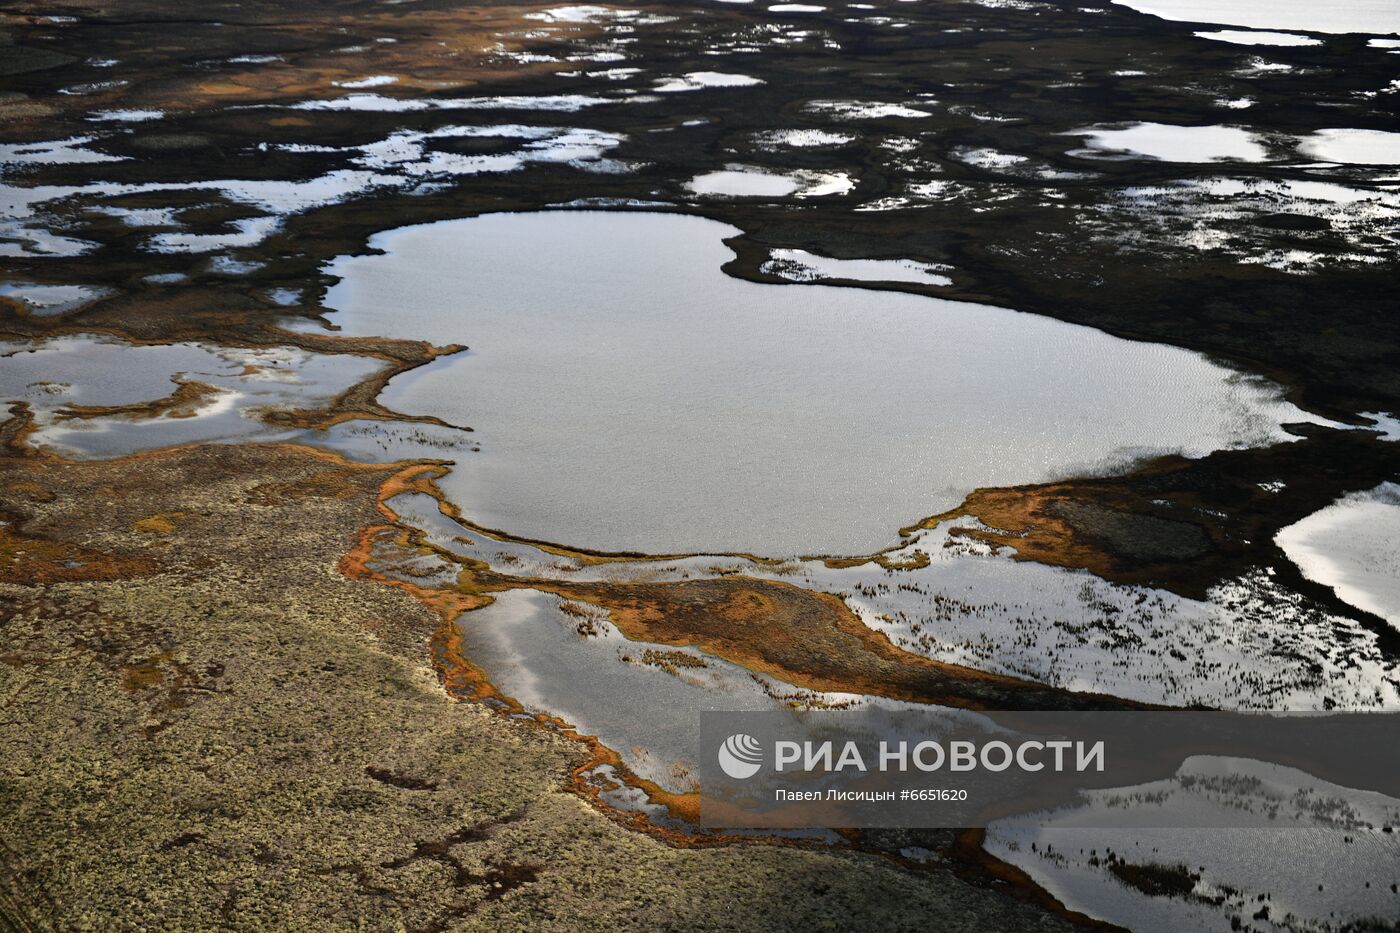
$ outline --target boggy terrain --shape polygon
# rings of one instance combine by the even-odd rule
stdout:
[[[1400,409],[1394,154],[1358,154],[1332,131],[1396,132],[1395,57],[1358,35],[1319,36],[1312,46],[1245,46],[1195,37],[1196,27],[1101,3],[890,2],[812,12],[682,3],[564,7],[451,3],[211,3],[189,11],[136,0],[121,3],[3,4],[0,253],[0,338],[16,342],[92,333],[133,342],[357,354],[384,365],[334,399],[263,413],[278,430],[403,419],[377,401],[391,376],[461,348],[295,329],[320,315],[327,260],[361,251],[375,232],[424,221],[551,206],[685,210],[738,226],[730,275],[786,283],[772,251],[802,249],[834,258],[918,260],[942,271],[951,284],[866,284],[997,304],[1213,354],[1279,381],[1300,406],[1353,425]],[[103,461],[76,461],[34,448],[36,403],[16,401],[5,424],[0,535],[4,696],[0,921],[20,929],[355,927],[836,928],[853,915],[876,928],[1043,929],[1090,923],[978,848],[976,835],[870,833],[833,847],[691,838],[616,810],[579,775],[614,756],[491,695],[453,647],[455,619],[505,589],[528,586],[603,607],[630,638],[700,648],[799,685],[962,705],[1125,705],[1129,702],[916,655],[858,620],[836,596],[770,580],[585,583],[452,565],[446,579],[411,581],[425,544],[384,507],[400,467],[355,465],[295,444],[188,447]],[[1191,596],[1262,567],[1310,603],[1366,626],[1393,662],[1393,631],[1295,572],[1273,544],[1274,532],[1343,495],[1400,477],[1397,446],[1372,431],[1307,428],[1298,443],[1144,464],[1125,475],[978,492],[945,521],[977,517],[956,534],[1016,549],[1016,557]],[[68,404],[69,421],[180,416],[198,408],[208,387],[192,378],[145,405]],[[1139,124],[1169,127],[1154,155],[1110,134]],[[368,528],[396,541],[402,560],[365,564]],[[45,305],[44,286],[80,287],[81,300]],[[555,547],[545,552],[587,564],[611,559]],[[1214,127],[1228,136],[1174,134],[1170,128]],[[932,859],[890,857],[915,844]]]
[[[205,6],[195,21],[155,4],[70,4],[67,14],[9,3],[8,141],[68,141],[46,155],[42,147],[7,171],[12,183],[53,186],[9,232],[12,268],[41,280],[110,285],[116,292],[65,319],[15,322],[30,333],[82,326],[155,337],[218,324],[222,337],[269,316],[267,288],[304,288],[293,312],[313,310],[319,262],[358,249],[369,233],[415,221],[568,202],[671,201],[743,228],[733,272],[756,277],[769,247],[800,248],[847,258],[907,257],[952,266],[946,297],[979,297],[1132,336],[1206,349],[1281,379],[1305,400],[1344,414],[1396,408],[1394,315],[1384,313],[1396,206],[1382,180],[1389,172],[1320,133],[1338,126],[1385,133],[1395,127],[1394,58],[1357,36],[1328,36],[1312,46],[1245,46],[1194,38],[1192,29],[1109,5],[920,3],[849,15],[767,14],[737,6],[584,7],[555,16],[545,8],[419,2],[386,9],[375,4]],[[1169,152],[1135,157],[1085,146],[1087,127],[1136,123],[1236,127],[1253,141],[1243,153],[1198,136],[1169,141]],[[694,198],[686,183],[732,165],[825,182],[793,197]],[[677,75],[715,73],[753,79],[754,84],[675,90]],[[62,236],[23,245],[29,226],[61,228]],[[150,288],[151,274],[191,277]],[[208,254],[229,254],[240,274]]]
[[[400,590],[347,577],[336,569],[364,527],[383,519],[374,506],[392,468],[354,466],[302,448],[201,447],[84,464],[7,456],[0,465],[7,522],[0,578],[5,753],[0,771],[0,831],[4,838],[0,915],[6,930],[259,929],[509,929],[726,928],[737,911],[755,926],[819,928],[856,911],[878,926],[911,930],[938,921],[953,929],[1063,929],[1066,921],[946,867],[913,871],[877,855],[752,844],[702,848],[677,846],[610,819],[575,788],[572,771],[586,763],[586,747],[445,695],[425,649],[440,617]]]

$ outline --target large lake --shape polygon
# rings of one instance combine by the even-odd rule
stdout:
[[[1359,33],[1392,34],[1400,32],[1400,4],[1393,0],[1336,0],[1329,2],[1314,0],[1114,0],[1123,5],[1170,20],[1231,25],[1260,29],[1291,29],[1327,33]]]
[[[393,379],[382,400],[397,410],[473,426],[482,450],[464,456],[442,485],[471,521],[518,535],[604,550],[757,552],[772,555],[868,552],[895,542],[897,528],[954,506],[976,486],[1017,484],[1116,468],[1147,452],[1203,452],[1285,439],[1280,423],[1314,419],[1281,399],[1277,388],[1184,350],[1114,338],[1095,330],[1010,310],[915,295],[818,285],[760,285],[724,275],[733,227],[688,215],[635,212],[547,212],[492,215],[388,231],[370,241],[380,254],[336,259],[327,270],[340,279],[324,301],[344,332],[467,344],[471,349]]]

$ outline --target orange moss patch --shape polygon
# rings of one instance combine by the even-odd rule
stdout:
[[[195,416],[207,400],[221,393],[217,387],[195,381],[181,382],[177,389],[166,397],[146,402],[112,406],[69,405],[59,409],[54,413],[54,420],[59,421],[105,417],[122,417],[134,420],[146,420],[164,416],[176,418],[187,418]]]
[[[413,582],[389,577],[374,570],[371,565],[376,559],[376,548],[382,537],[397,539],[406,532],[396,526],[374,525],[361,531],[354,547],[340,560],[339,571],[352,579],[364,579],[404,590],[434,610],[447,623],[453,622],[464,613],[490,604],[494,599],[483,593],[460,592],[454,589],[426,587]]]
[[[248,492],[248,501],[268,505],[284,500],[293,500],[306,498],[342,500],[349,499],[363,491],[363,485],[352,475],[348,477],[344,471],[326,470],[293,482],[258,484]]]
[[[1027,560],[1076,569],[1085,569],[1110,579],[1118,562],[1099,545],[1087,539],[1065,520],[1052,514],[1049,507],[1053,502],[1070,500],[1073,487],[1059,484],[1043,486],[978,489],[971,493],[957,510],[927,519],[917,527],[933,527],[945,519],[962,516],[975,517],[990,529],[966,528],[955,529],[955,533],[998,546],[1014,548],[1014,560]]]
[[[158,686],[167,678],[163,665],[171,660],[170,656],[166,653],[138,663],[123,665],[121,669],[121,686],[129,692],[137,692]]]
[[[38,428],[31,407],[25,402],[15,402],[9,408],[11,417],[0,423],[0,452],[12,456],[32,457],[37,455],[37,451],[28,445],[28,438]]]
[[[12,516],[0,516],[6,523],[0,525],[0,582],[35,585],[69,582],[125,579],[157,572],[159,564],[151,559],[118,557],[91,549],[53,539],[24,535],[11,524]]]
[[[961,874],[979,880],[990,878],[1004,885],[1003,890],[1016,899],[1036,904],[1052,913],[1070,920],[1084,929],[1096,931],[1123,931],[1123,928],[1072,910],[1040,886],[1023,870],[992,855],[984,849],[985,829],[960,830],[956,835],[952,852]]]
[[[21,495],[33,502],[40,503],[46,503],[53,502],[56,498],[56,493],[36,482],[26,481],[14,481],[8,484],[9,492]]]
[[[186,514],[181,511],[158,513],[136,520],[131,524],[134,530],[149,534],[168,534],[174,532],[177,526],[177,521]]]
[[[1101,695],[1074,693],[1040,684],[929,659],[894,646],[887,637],[864,624],[839,597],[786,583],[739,577],[664,583],[578,583],[536,580],[515,583],[603,607],[620,631],[632,640],[695,648],[744,667],[811,690],[860,693],[916,702],[968,708],[1007,709],[1123,708],[1137,705]],[[511,585],[510,578],[495,578],[500,585]]]

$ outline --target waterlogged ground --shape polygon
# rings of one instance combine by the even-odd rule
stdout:
[[[460,775],[432,758],[358,764],[328,823],[295,805],[266,821],[359,853],[352,861],[234,827],[124,832],[156,867],[116,881],[41,831],[15,832],[0,915],[84,927],[68,904],[98,904],[106,920],[140,928],[127,888],[194,903],[160,859],[215,857],[237,877],[206,912],[235,920],[322,896],[300,877],[345,879],[362,922],[426,929],[607,915],[655,885],[634,848],[639,830],[691,841],[688,722],[698,708],[1206,706],[1251,709],[1396,709],[1394,483],[1400,479],[1400,320],[1392,312],[1400,196],[1400,27],[1393,4],[952,2],[464,6],[439,2],[272,5],[4,5],[0,51],[0,357],[3,616],[29,626],[3,669],[58,737],[40,749],[26,731],[6,779],[27,826],[48,825],[60,747],[161,746],[149,773],[183,787],[191,773],[181,715],[242,722],[221,661],[196,669],[215,631],[259,632],[272,589],[361,620],[341,573],[272,574],[255,545],[221,548],[215,528],[246,517],[282,548],[332,530],[339,568],[380,593],[405,589],[442,618],[431,656],[459,711],[502,710],[486,743],[562,741],[575,759],[524,756],[515,786],[569,786],[613,817],[584,832],[553,803],[473,798],[469,830],[401,814],[375,832],[410,855],[346,841],[384,794],[431,795]],[[1400,912],[1384,816],[1358,803],[1346,819],[1311,809],[1307,828],[1215,837],[1127,834],[1083,813],[989,830],[985,852],[1022,869],[1014,902],[991,886],[988,862],[941,836],[863,840],[905,866],[835,852],[825,831],[796,839],[816,878],[867,872],[855,891],[887,890],[888,926],[933,923],[943,909],[979,929],[1025,928],[1090,917],[1139,929],[1343,929]],[[118,698],[165,697],[93,735],[62,672],[130,649]],[[337,706],[342,668],[375,700],[402,676],[368,671],[343,645],[320,668],[298,659],[273,696],[319,670],[325,682],[278,716]],[[773,863],[769,846],[722,847],[675,873],[720,880],[683,899],[697,928],[716,922],[704,899]],[[324,642],[315,611],[295,608],[249,660],[279,672],[286,653]],[[362,748],[364,723],[423,719],[356,708],[306,727],[341,749]],[[177,792],[118,802],[114,810],[185,825],[211,806]],[[843,910],[790,879],[772,888],[782,921]],[[516,820],[545,848],[584,838],[579,872],[523,857]],[[367,640],[418,657],[426,633],[397,631],[384,612],[358,622]],[[181,611],[137,606],[150,573],[187,595]],[[88,622],[136,613],[156,627],[88,638]],[[604,860],[618,889],[558,898]],[[417,866],[453,874],[395,899]],[[1265,775],[1270,795],[1297,799],[1296,776]],[[122,787],[121,758],[85,789]],[[1199,807],[1178,779],[1161,806]],[[434,460],[405,481],[382,464]],[[278,895],[255,894],[279,859]]]
[[[1342,914],[1361,928],[1384,929],[1392,924],[1400,842],[1375,828],[1395,820],[1394,799],[1333,785],[1286,767],[1199,756],[1188,760],[1173,778],[1150,785],[1093,792],[1081,807],[994,824],[988,833],[987,848],[1038,876],[1068,905],[1092,906],[1094,914],[1126,928],[1183,931],[1218,928],[1221,913],[1245,917],[1256,930],[1326,929]],[[1143,807],[1170,829],[1121,829],[1121,812],[1128,806]],[[1179,828],[1211,824],[1237,827],[1229,830]]]

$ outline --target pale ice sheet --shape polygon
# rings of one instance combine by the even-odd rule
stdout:
[[[796,193],[801,187],[800,181],[787,175],[752,169],[730,169],[701,174],[688,181],[685,186],[690,191],[699,195],[736,197],[783,197]]]
[[[43,165],[116,162],[125,161],[125,157],[111,155],[89,148],[89,144],[97,140],[92,136],[76,136],[61,140],[26,143],[0,143],[0,164],[7,173],[16,167]]]
[[[96,122],[140,123],[160,120],[165,116],[165,112],[161,110],[141,109],[119,109],[113,110],[95,111],[87,119]]]
[[[661,79],[653,89],[659,93],[669,93],[695,91],[711,88],[727,88],[752,86],[764,83],[761,79],[742,74],[702,71],[684,73],[677,77]]]
[[[804,106],[805,110],[812,113],[828,115],[838,119],[850,120],[896,118],[919,119],[930,117],[930,112],[896,103],[874,102],[851,100],[813,100]]]
[[[827,131],[810,129],[774,129],[760,132],[754,135],[754,143],[767,148],[816,148],[845,145],[856,140],[856,135],[848,133],[836,133]]]
[[[781,173],[752,166],[730,165],[724,170],[709,172],[694,177],[685,184],[686,189],[697,195],[723,197],[818,197],[848,193],[854,186],[854,182],[846,173],[826,173],[802,170]]]
[[[398,131],[381,140],[346,148],[292,144],[278,145],[284,152],[353,153],[354,168],[335,170],[310,179],[293,181],[229,179],[189,183],[157,182],[138,184],[96,183],[66,186],[0,184],[0,256],[78,256],[89,250],[93,244],[55,233],[45,213],[58,203],[80,201],[93,211],[118,216],[130,226],[164,228],[180,225],[172,210],[132,209],[101,203],[107,199],[160,192],[207,191],[267,213],[238,219],[219,232],[163,229],[146,240],[146,248],[160,253],[204,253],[255,246],[279,230],[288,216],[396,187],[403,188],[427,180],[516,171],[533,162],[565,163],[585,171],[626,171],[628,166],[605,158],[603,154],[620,143],[623,137],[594,130],[568,127],[509,125],[447,126],[428,131]],[[115,160],[84,147],[93,140],[89,136],[0,148],[0,164],[71,163]],[[466,155],[433,149],[435,141],[465,137],[501,137],[521,140],[518,150],[491,154]]]
[[[333,82],[334,86],[350,89],[359,89],[386,86],[398,83],[399,77],[392,75],[372,75],[353,80]]]
[[[575,112],[590,107],[615,102],[611,99],[585,95],[491,96],[463,98],[395,98],[377,94],[352,94],[342,98],[304,101],[290,105],[288,109],[324,111],[412,112],[434,110],[464,110],[497,109]]]

